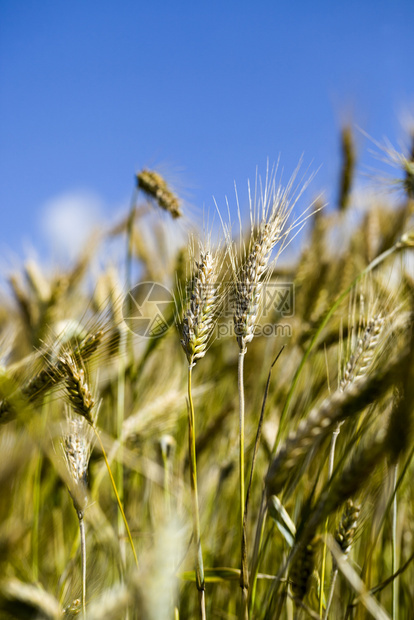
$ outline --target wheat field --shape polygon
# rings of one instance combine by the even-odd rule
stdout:
[[[373,191],[360,191],[355,180],[357,166],[352,129],[346,127],[341,135],[342,161],[335,205],[324,205],[322,198],[311,199],[312,177],[299,166],[287,182],[272,167],[249,186],[248,209],[231,218],[219,204],[216,225],[202,227],[161,173],[146,169],[137,174],[130,210],[116,226],[101,229],[74,263],[57,271],[31,260],[10,275],[0,306],[0,618],[55,619],[59,618],[180,620],[196,618],[248,619],[367,618],[403,620],[414,617],[414,489],[413,485],[414,359],[414,164],[412,154],[398,152],[389,145],[376,145],[391,166],[388,179],[370,178]],[[123,257],[117,263],[104,260],[106,243],[115,241]]]

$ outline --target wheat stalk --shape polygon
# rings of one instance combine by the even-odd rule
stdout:
[[[218,280],[219,264],[218,255],[214,254],[209,247],[203,248],[200,243],[200,258],[196,265],[197,270],[192,280],[191,287],[191,295],[179,327],[181,335],[181,344],[187,358],[188,366],[187,384],[188,388],[188,413],[190,477],[193,507],[193,530],[196,547],[196,584],[199,594],[199,608],[200,618],[205,619],[205,590],[204,571],[201,542],[197,479],[196,448],[195,417],[192,395],[192,370],[198,360],[204,357],[215,323],[219,306],[219,295],[220,285]]]
[[[96,426],[96,421],[94,408],[95,402],[89,387],[84,368],[81,368],[77,365],[73,355],[69,352],[65,352],[59,357],[59,362],[66,373],[66,391],[69,401],[74,409],[92,428],[99,443],[108,471],[116,499],[124,522],[136,565],[138,566],[138,561],[130,530],[115,483],[103,444]]]
[[[250,209],[251,229],[248,247],[243,245],[240,258],[231,238],[230,227],[225,227],[225,231],[233,276],[234,311],[233,316],[234,330],[239,348],[238,365],[239,421],[239,499],[241,542],[241,584],[244,612],[244,617],[248,619],[248,575],[244,560],[247,556],[244,512],[245,502],[245,467],[244,450],[245,416],[244,379],[244,359],[247,349],[247,344],[253,340],[255,328],[261,312],[261,305],[265,283],[270,277],[277,259],[287,242],[289,233],[297,225],[297,221],[288,226],[288,221],[293,208],[305,188],[306,184],[300,189],[296,198],[292,197],[293,184],[297,174],[298,168],[285,188],[275,188],[274,175],[267,176],[264,190],[259,201],[255,198],[254,202],[250,201]],[[272,252],[278,244],[279,246],[276,256],[272,261]]]
[[[86,619],[86,547],[84,517],[84,513],[87,502],[87,496],[86,492],[87,484],[88,466],[91,452],[92,438],[93,437],[90,424],[85,417],[73,416],[68,416],[67,423],[67,429],[63,437],[62,446],[68,471],[76,493],[71,492],[71,496],[76,510],[79,523],[81,546],[82,586],[82,602],[83,618]]]

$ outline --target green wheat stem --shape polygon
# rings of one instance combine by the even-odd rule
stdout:
[[[402,470],[397,480],[391,496],[388,500],[384,510],[382,513],[377,529],[372,538],[371,546],[366,555],[362,568],[361,575],[365,582],[365,577],[367,570],[367,566],[369,563],[376,546],[379,536],[384,524],[386,516],[389,512],[393,504],[395,495],[400,487],[402,483],[414,457],[414,446],[409,454]]]
[[[39,574],[39,525],[40,511],[41,477],[41,472],[43,461],[43,455],[39,452],[35,467],[33,483],[33,516],[32,539],[32,562],[33,578],[35,582],[38,580]],[[42,408],[42,414],[43,412],[42,421],[43,419],[42,427],[44,430],[46,417],[46,403]]]
[[[119,445],[118,460],[116,469],[117,477],[117,486],[121,505],[124,500],[124,487],[123,476],[124,474],[122,458],[122,439],[121,441],[124,418],[125,400],[125,368],[123,363],[121,361],[118,376],[117,403],[117,436],[119,440]],[[118,531],[121,543],[121,554],[125,564],[125,546],[123,538],[123,521],[122,517],[118,512]]]
[[[323,607],[324,589],[325,581],[326,561],[327,551],[326,538],[328,533],[329,517],[327,517],[325,521],[324,528],[324,538],[322,559],[321,572],[320,590],[319,595],[319,617],[322,618],[323,616]]]
[[[86,548],[85,531],[85,527],[83,515],[83,511],[77,511],[78,518],[79,522],[80,536],[81,550],[82,582],[82,605],[83,619],[86,620]]]
[[[244,364],[245,350],[239,352],[238,361],[238,379],[239,401],[239,481],[240,503],[240,525],[241,533],[243,533],[243,520],[245,501],[244,467],[244,442],[245,410],[244,387]]]
[[[398,462],[393,469],[393,481],[392,479],[393,490],[392,524],[392,574],[397,573],[397,492],[398,466]],[[392,616],[393,620],[398,620],[398,578],[395,578],[392,583]]]
[[[246,579],[248,589],[249,586],[248,579],[247,556],[247,538],[246,525],[250,495],[252,484],[255,465],[260,442],[261,435],[264,416],[269,390],[272,370],[284,349],[283,345],[278,354],[271,364],[268,375],[262,403],[262,407],[257,430],[255,443],[252,460],[250,475],[246,496],[244,515],[244,525],[242,543],[242,565],[241,578]],[[256,561],[256,552],[261,543],[258,537],[258,532],[256,532],[256,537],[253,552],[252,563],[253,587],[250,592],[250,601],[246,596],[248,608],[246,616],[250,613],[253,608],[256,591],[257,578],[258,572],[258,561]],[[265,509],[265,504],[262,498],[262,502],[259,514]],[[260,533],[260,539],[263,535],[263,527]]]
[[[192,396],[192,363],[188,367],[188,411],[189,433],[189,449],[190,457],[189,461],[193,511],[193,530],[196,547],[196,584],[199,594],[199,612],[201,620],[205,620],[205,588],[204,571],[201,542],[199,509],[197,481],[196,451],[195,432],[195,421],[194,406]]]
[[[136,566],[138,569],[138,560],[129,526],[125,515],[119,495],[117,489],[115,481],[112,474],[105,450],[100,436],[96,428],[94,426],[93,429],[98,440],[108,471],[114,492],[121,513],[133,554]]]
[[[259,570],[260,553],[262,546],[264,536],[267,512],[266,505],[266,496],[262,495],[262,502],[259,513],[258,524],[260,524],[260,528],[257,528],[254,548],[253,553],[253,557],[251,573],[250,605],[250,612],[254,609],[257,587],[257,582]]]
[[[33,579],[36,583],[38,579],[39,565],[39,524],[40,502],[40,476],[43,458],[41,454],[39,454],[36,461],[33,484],[33,516],[32,539],[32,563]]]
[[[338,572],[338,568],[335,568],[332,574],[330,589],[326,606],[325,614],[324,615],[324,619],[327,620],[330,609],[333,599]]]
[[[329,516],[325,519],[324,532],[324,537],[323,552],[321,572],[320,597],[319,598],[319,615],[321,619],[323,616],[323,602],[324,588],[326,564],[327,546],[326,542],[327,538],[329,521]],[[331,479],[334,468],[334,460],[336,444],[340,431],[341,423],[338,423],[336,428],[332,433],[329,456],[329,462],[328,479]],[[335,575],[332,580],[331,589],[332,596],[336,577]],[[328,604],[327,604],[325,617],[329,611]]]
[[[240,520],[241,542],[241,569],[240,584],[242,591],[242,606],[244,610],[245,618],[248,618],[247,596],[248,588],[247,553],[246,532],[246,522],[244,517],[245,513],[245,474],[244,451],[245,406],[244,391],[244,361],[246,349],[239,351],[238,362],[238,380],[239,402],[239,481],[240,503]]]

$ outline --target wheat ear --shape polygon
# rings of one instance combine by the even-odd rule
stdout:
[[[186,354],[189,365],[194,366],[197,360],[204,357],[211,334],[214,327],[218,306],[218,267],[215,256],[208,250],[201,253],[199,262],[196,263],[197,272],[193,280],[191,296],[181,324],[181,344]]]
[[[82,587],[82,602],[83,618],[86,619],[86,546],[84,516],[87,500],[86,490],[87,484],[88,466],[91,452],[92,438],[92,433],[90,425],[84,417],[78,417],[68,416],[67,425],[68,427],[64,435],[62,445],[68,472],[73,483],[73,487],[75,492],[71,492],[72,499],[76,510],[79,523],[81,547]]]
[[[182,213],[180,200],[173,192],[163,177],[157,172],[146,169],[136,174],[137,186],[140,189],[157,203],[159,207],[168,212],[174,219],[182,217]]]
[[[334,538],[338,544],[343,554],[347,557],[353,544],[360,510],[359,506],[355,505],[351,499],[348,499],[341,517],[340,522],[335,532]],[[327,602],[324,616],[324,620],[327,620],[332,602],[338,573],[338,568],[334,563],[334,569],[332,575],[330,590]]]
[[[46,366],[38,372],[21,387],[20,394],[31,403],[36,404],[46,392],[62,381],[62,378],[66,377],[65,364],[60,358],[53,364],[46,360]],[[104,335],[103,329],[91,334],[90,334],[74,347],[72,354],[73,359],[76,364],[87,361],[95,352],[101,343]],[[12,420],[16,414],[12,405],[5,399],[0,402],[0,422],[3,423]]]
[[[355,152],[354,141],[352,131],[349,126],[345,126],[341,133],[342,166],[340,185],[340,190],[338,204],[340,210],[344,212],[349,203],[354,175],[355,169]]]
[[[248,344],[254,338],[254,330],[260,310],[260,304],[264,280],[269,269],[269,263],[272,251],[279,240],[283,229],[283,217],[279,217],[278,210],[275,202],[269,220],[263,219],[256,237],[252,235],[251,248],[244,262],[239,270],[235,272],[234,292],[235,298],[235,306],[233,318],[235,333],[239,347],[238,366],[239,422],[239,492],[240,514],[241,548],[241,571],[240,584],[242,591],[242,603],[244,611],[244,617],[248,619],[248,573],[245,569],[245,559],[247,555],[244,515],[245,501],[245,461],[244,457],[245,413],[244,382],[244,360]]]
[[[305,420],[301,421],[297,430],[291,433],[285,441],[279,448],[277,455],[271,464],[266,479],[266,491],[268,496],[278,494],[282,489],[288,477],[310,448],[329,434],[341,420],[355,415],[363,408],[381,396],[392,385],[408,358],[408,354],[404,353],[399,359],[391,361],[387,366],[379,369],[369,376],[364,377],[349,386],[345,392],[338,391],[322,402],[320,406],[313,409]]]
[[[307,184],[301,189],[294,200],[290,199],[293,183],[296,177],[297,170],[284,190],[280,185],[276,192],[272,174],[269,184],[266,178],[265,191],[261,197],[260,206],[251,203],[251,231],[248,249],[243,248],[241,261],[237,256],[228,229],[226,233],[233,273],[234,303],[233,323],[239,349],[238,366],[239,420],[239,492],[241,540],[241,576],[242,602],[244,610],[244,617],[248,619],[248,576],[244,560],[247,555],[244,513],[245,499],[245,461],[244,457],[245,411],[244,384],[244,359],[248,343],[253,340],[255,328],[261,311],[261,304],[265,283],[270,277],[277,258],[285,245],[290,231],[298,224],[287,225],[290,213]],[[280,244],[276,257],[272,261],[272,251]]]
[[[356,346],[349,358],[346,364],[339,388],[342,392],[348,389],[352,382],[357,381],[367,374],[372,364],[375,352],[379,342],[381,333],[384,325],[384,320],[380,313],[369,320],[363,333],[357,340]],[[332,434],[329,455],[329,465],[328,478],[331,478],[334,468],[334,463],[336,443],[344,420],[338,422]],[[324,592],[326,552],[327,548],[326,544],[328,529],[328,518],[325,525],[325,537],[323,549],[323,553],[321,575],[321,592]],[[320,596],[319,602],[320,602],[319,612],[322,617],[322,612],[323,596]]]
[[[192,370],[198,360],[205,356],[208,342],[215,324],[219,301],[218,288],[218,258],[208,249],[200,252],[200,260],[196,263],[197,271],[192,281],[192,287],[191,296],[180,325],[181,339],[181,344],[186,355],[188,363],[188,373],[187,377],[188,393],[189,464],[193,509],[193,529],[196,546],[196,584],[199,594],[199,612],[201,620],[205,618],[205,583],[200,531],[200,525],[197,478],[195,419],[194,406],[192,396]]]
[[[333,477],[321,494],[313,509],[307,519],[303,529],[302,535],[304,539],[316,529],[323,519],[330,515],[352,496],[358,492],[377,466],[385,456],[386,452],[386,445],[385,432],[379,432],[375,437],[371,438],[370,442],[359,448],[348,465],[336,476]]]
[[[289,579],[294,597],[298,602],[303,601],[309,589],[309,584],[310,578],[315,568],[314,551],[315,544],[313,540],[310,540],[307,544],[303,544],[292,562],[289,574]]]
[[[245,559],[247,555],[244,514],[245,502],[245,467],[244,450],[245,418],[244,377],[244,361],[247,344],[254,338],[254,329],[257,321],[264,278],[267,271],[272,250],[279,239],[281,228],[281,223],[274,215],[269,222],[264,221],[245,261],[236,277],[235,284],[235,307],[233,319],[237,341],[239,346],[238,367],[239,421],[239,491],[241,546],[241,571],[240,584],[242,591],[242,603],[244,611],[244,617],[248,619],[248,572],[245,568]]]
[[[138,561],[131,533],[116,486],[102,441],[99,433],[96,427],[94,413],[94,406],[95,402],[91,393],[84,369],[77,365],[73,355],[70,352],[66,352],[60,356],[59,361],[66,374],[66,390],[68,398],[73,408],[79,415],[83,417],[93,430],[100,446],[108,471],[114,492],[125,526],[133,554],[136,566],[138,567]]]

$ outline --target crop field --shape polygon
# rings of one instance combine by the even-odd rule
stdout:
[[[136,174],[130,210],[116,226],[98,231],[74,262],[58,269],[29,259],[21,270],[10,273],[0,305],[0,619],[177,620],[204,618],[231,619],[409,619],[414,617],[414,442],[414,152],[395,150],[391,145],[375,143],[377,154],[389,164],[385,177],[371,176],[360,191],[356,179],[358,164],[351,128],[345,127],[341,136],[342,162],[333,206],[312,195],[312,173],[301,164],[288,174],[271,165],[238,191],[239,212],[220,203],[197,225],[198,218],[163,174],[146,168]],[[107,243],[115,243],[123,258],[116,261],[104,258]]]

